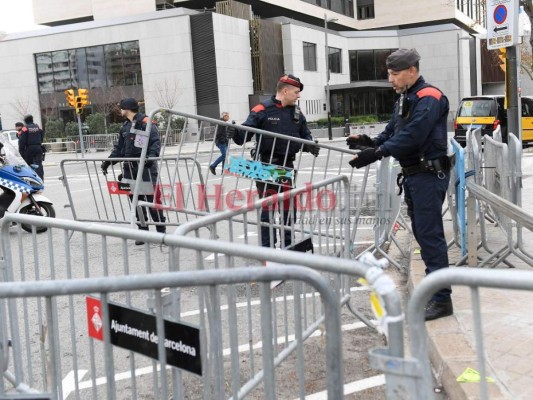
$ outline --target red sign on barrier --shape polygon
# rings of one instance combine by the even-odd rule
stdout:
[[[99,299],[94,298],[87,296],[86,299],[87,314],[88,330],[89,336],[95,339],[103,341],[103,325],[101,303]]]
[[[127,194],[127,195],[131,194],[130,188],[130,184],[117,181],[118,182],[112,181],[108,181],[107,184],[108,188],[108,192],[113,195],[122,195]]]

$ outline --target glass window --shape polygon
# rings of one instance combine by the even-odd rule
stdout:
[[[357,63],[358,75],[359,81],[370,80],[375,80],[375,71],[374,50],[363,50],[357,52]]]
[[[358,20],[372,19],[375,17],[374,12],[374,0],[357,0],[357,16]]]
[[[379,80],[383,79],[387,80],[388,78],[388,74],[386,65],[386,61],[387,57],[393,52],[390,50],[375,50],[376,75],[375,79]]]
[[[104,48],[105,63],[107,82],[107,86],[111,87],[116,86],[120,86],[124,85],[124,72],[123,59],[122,48],[121,44],[113,44],[109,45],[105,45]]]
[[[49,93],[55,91],[54,87],[53,76],[52,61],[52,57],[51,53],[40,53],[35,56],[36,67],[37,73],[37,79],[40,93]]]
[[[103,46],[95,46],[86,48],[87,71],[88,71],[89,83],[90,88],[101,88],[107,86],[104,58],[104,51]]]
[[[52,53],[52,68],[54,72],[54,87],[55,91],[62,91],[66,89],[71,88],[73,85],[71,77],[69,58],[68,51],[65,50],[61,51],[57,51]]]
[[[317,70],[316,59],[316,44],[312,43],[303,42],[304,69],[304,70],[309,71],[315,71]]]
[[[130,42],[122,43],[123,60],[124,70],[124,80],[126,86],[135,85],[142,85],[142,73],[140,55],[139,46],[137,41]]]
[[[330,72],[335,73],[342,73],[342,64],[341,49],[334,48],[330,47],[328,47],[329,53],[329,61],[328,59],[329,64],[329,68]]]

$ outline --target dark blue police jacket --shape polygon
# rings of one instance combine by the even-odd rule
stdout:
[[[384,156],[392,156],[398,160],[402,167],[418,164],[423,156],[427,161],[445,156],[447,152],[447,121],[449,110],[449,102],[445,95],[438,89],[425,82],[422,76],[408,90],[400,112],[400,102],[401,98],[396,101],[391,119],[382,133],[374,140],[376,144],[381,147]]]
[[[304,116],[299,110],[298,106],[282,106],[280,101],[273,96],[269,99],[262,102],[254,107],[246,120],[242,125],[256,128],[286,135],[292,137],[312,140],[312,136],[310,131],[307,126],[306,120]],[[289,156],[294,156],[301,148],[301,144],[284,140],[277,139],[274,146],[274,138],[257,134],[256,141],[260,147],[257,151],[261,154],[270,157],[273,145],[274,147],[274,156],[283,157],[287,154]],[[255,133],[240,130],[236,130],[233,139],[236,144],[240,145],[251,140]]]
[[[118,141],[114,146],[109,158],[140,158],[142,149],[134,145],[136,134],[131,132],[132,121],[128,119],[124,123],[120,129]],[[155,123],[152,123],[146,156],[148,158],[155,157],[159,157],[161,149],[159,132]],[[131,162],[124,164],[124,179],[135,179],[137,174],[138,162]],[[155,185],[157,177],[157,166],[155,162],[148,168],[144,168],[143,175],[143,181],[152,181]],[[138,113],[133,117],[134,129],[139,130],[146,130],[148,119],[146,115]]]

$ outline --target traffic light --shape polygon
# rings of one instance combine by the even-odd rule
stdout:
[[[498,57],[500,60],[499,66],[505,73],[506,69],[506,48],[500,48],[498,51]]]
[[[89,105],[90,104],[89,97],[88,89],[81,89],[81,87],[78,91],[78,95],[81,99],[82,105],[85,106]]]
[[[82,97],[80,96],[76,96],[75,100],[75,104],[76,112],[77,114],[81,114],[83,111],[83,104]]]
[[[69,90],[65,90],[64,92],[66,96],[66,100],[68,104],[72,107],[75,107],[75,94],[73,89],[67,89]]]

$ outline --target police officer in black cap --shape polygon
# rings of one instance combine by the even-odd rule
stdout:
[[[449,171],[451,164],[447,155],[447,121],[449,109],[448,99],[439,89],[427,83],[419,73],[419,64],[420,56],[415,49],[399,49],[391,54],[386,61],[389,79],[396,93],[400,95],[395,104],[393,115],[383,132],[373,140],[366,135],[353,135],[346,140],[350,148],[362,150],[350,163],[354,167],[361,168],[384,157],[392,156],[400,162],[402,170],[398,180],[405,193],[405,197],[414,235],[420,246],[422,258],[426,266],[426,274],[448,267],[447,245],[444,234],[442,215],[442,208],[449,181]],[[432,320],[454,314],[451,298],[451,288],[445,288],[434,294],[426,308],[426,320]]]
[[[138,112],[139,108],[138,102],[133,98],[125,98],[119,104],[121,114],[126,120],[122,126],[119,133],[119,138],[108,158],[140,158],[143,148],[135,146],[136,134],[131,130],[146,130],[148,119],[146,115]],[[151,160],[146,160],[142,174],[142,179],[143,183],[149,183],[148,185],[144,184],[140,189],[139,201],[145,201],[153,204],[155,191],[156,203],[161,191],[157,186],[158,173],[157,164]],[[160,136],[156,124],[152,123],[146,155],[147,158],[155,158],[160,156]],[[139,162],[135,161],[126,161],[123,166],[123,174],[118,177],[121,180],[134,184],[137,176]],[[149,209],[152,220],[157,223],[164,223],[166,219],[162,211],[151,207]],[[106,160],[101,163],[102,174],[107,175],[107,170],[112,162],[114,165],[117,161],[111,162]],[[155,225],[158,232],[165,233],[166,229],[165,224]],[[142,207],[143,216],[145,221],[147,220],[147,213],[145,207]],[[148,226],[142,226],[138,224],[140,230],[148,230]],[[139,240],[134,243],[139,246],[145,243]],[[137,210],[137,220],[139,220],[139,215]],[[134,197],[130,194],[130,200]]]
[[[29,166],[34,166],[36,172],[42,180],[44,179],[43,158],[43,150],[42,145],[45,133],[38,125],[34,123],[33,116],[28,114],[24,116],[24,120],[25,126],[20,131],[18,144],[19,152]]]
[[[280,77],[276,87],[276,95],[262,102],[254,107],[243,125],[282,134],[290,137],[313,140],[311,133],[307,126],[306,120],[297,103],[304,86],[298,77],[288,74]],[[309,152],[316,157],[319,153],[319,147],[311,144],[303,146],[299,143],[275,138],[269,136],[257,135],[254,158],[262,162],[294,169],[294,163],[297,153],[301,151]],[[279,186],[258,181],[256,185],[261,198],[291,189],[290,185]],[[264,224],[261,228],[261,241],[263,247],[275,247],[276,241],[276,232],[273,230],[273,244],[270,239],[271,229]],[[241,145],[251,140],[255,133],[242,130],[236,130],[233,139],[236,144]],[[295,213],[289,218],[289,205],[285,204],[282,216],[284,225],[293,225]],[[284,231],[282,246],[287,247],[292,244],[291,230],[287,227]],[[261,221],[265,223],[272,223],[270,216],[271,212],[264,207],[261,214]]]

